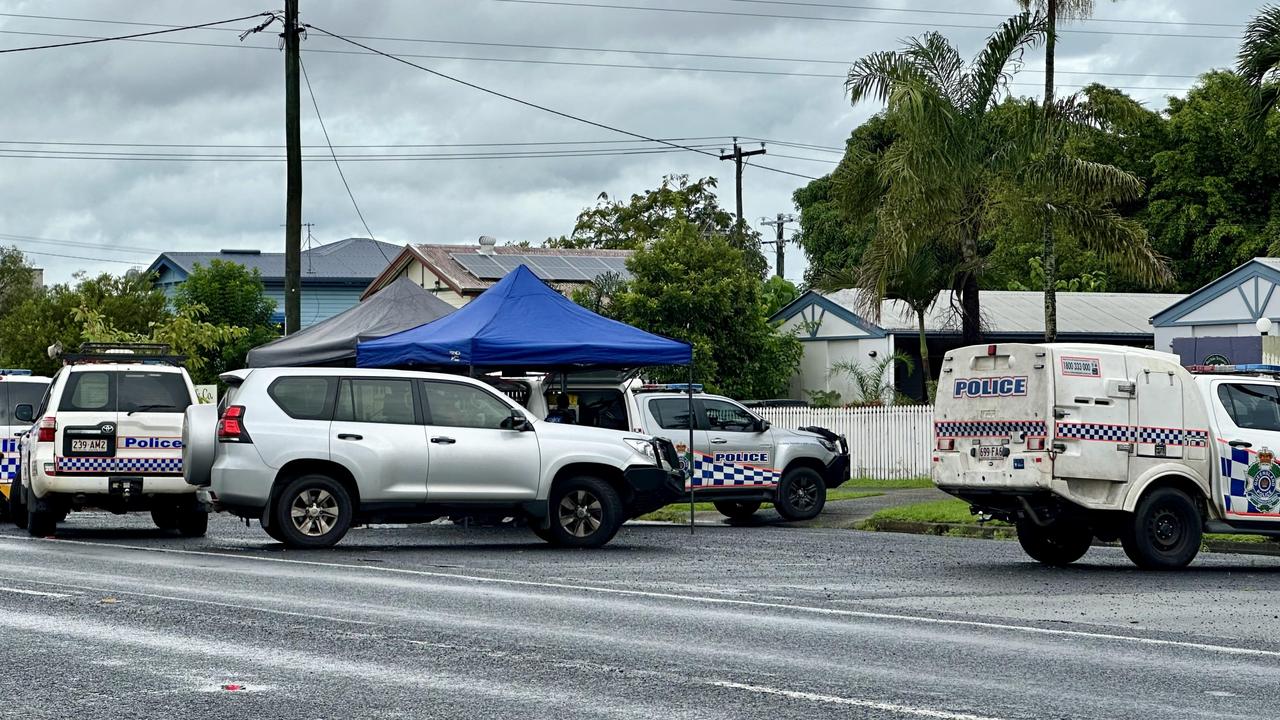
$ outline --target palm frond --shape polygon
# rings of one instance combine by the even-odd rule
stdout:
[[[904,57],[909,58],[931,84],[954,105],[961,105],[963,97],[965,62],[956,49],[945,37],[936,32],[929,32],[918,38],[910,38],[901,53]]]
[[[1083,249],[1094,253],[1105,262],[1112,271],[1119,275],[1154,288],[1168,286],[1174,278],[1167,258],[1159,254],[1151,245],[1146,232],[1140,223],[1122,216],[1108,205],[1096,203],[1067,202],[1053,204],[1049,209],[1056,228],[1061,232],[1069,233],[1078,241]]]
[[[896,51],[879,51],[866,56],[855,62],[848,73],[845,85],[852,104],[856,104],[867,98],[871,98],[883,103],[887,102],[894,88],[902,83],[923,79],[923,75],[910,59]]]
[[[1052,152],[1041,156],[1025,165],[1020,177],[1025,186],[1031,193],[1049,197],[1065,194],[1071,197],[1111,203],[1127,202],[1140,198],[1144,190],[1144,183],[1138,176],[1114,166],[1085,160],[1058,152]]]
[[[1005,20],[989,38],[983,49],[974,60],[970,71],[971,93],[968,104],[971,112],[979,113],[994,104],[1001,88],[1006,87],[1011,73],[1010,64],[1020,65],[1022,53],[1027,49],[1035,46],[1044,40],[1046,32],[1045,24],[1042,18],[1024,12]]]

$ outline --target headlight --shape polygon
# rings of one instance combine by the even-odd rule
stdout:
[[[818,438],[818,442],[829,452],[838,452],[838,447],[836,442],[822,438]]]
[[[634,450],[648,459],[650,463],[657,465],[659,464],[653,443],[649,439],[631,438],[627,438],[623,441]]]

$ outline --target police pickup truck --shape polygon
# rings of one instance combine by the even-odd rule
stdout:
[[[941,489],[970,503],[974,512],[1015,523],[1020,544],[1032,558],[1049,565],[1067,565],[1084,556],[1094,539],[1120,542],[1129,558],[1141,568],[1183,568],[1198,554],[1203,532],[1280,535],[1280,468],[1274,453],[1280,446],[1280,365],[1181,366],[1176,355],[1100,344],[992,344],[957,349],[944,358],[935,413],[934,483]]]
[[[811,427],[797,431],[772,427],[735,400],[704,393],[701,385],[694,385],[693,410],[693,474],[686,478],[686,502],[691,492],[699,501],[712,501],[719,512],[732,519],[744,519],[754,514],[764,502],[771,503],[786,521],[805,520],[818,516],[825,504],[827,491],[848,480],[850,467],[847,440],[823,428]],[[505,378],[496,384],[537,416],[548,420],[624,430],[665,438],[673,442],[682,456],[688,451],[690,432],[690,400],[686,384],[646,384],[638,380],[602,375],[569,376],[561,393],[560,381],[546,376]]]

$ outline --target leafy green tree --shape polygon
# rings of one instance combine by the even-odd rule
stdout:
[[[898,393],[892,381],[892,369],[895,364],[902,364],[909,374],[913,369],[913,363],[910,357],[899,352],[865,364],[847,360],[832,363],[829,372],[833,375],[847,375],[859,396],[849,403],[853,405],[872,406],[884,405],[887,400],[892,399],[900,403],[910,402],[911,399]]]
[[[186,356],[185,365],[196,384],[206,384],[212,382],[207,373],[208,363],[207,352],[246,336],[246,328],[209,323],[201,318],[208,311],[201,305],[189,304],[151,325],[145,333],[121,330],[111,325],[102,313],[90,307],[82,306],[75,309],[74,318],[82,326],[84,340],[88,342],[119,343],[160,343],[168,345],[174,353]]]
[[[747,264],[740,249],[734,247],[723,234],[704,235],[691,220],[679,219],[669,224],[661,238],[637,250],[627,263],[633,277],[624,291],[613,299],[614,317],[651,332],[685,340],[694,346],[695,376],[712,390],[740,398],[778,397],[784,394],[802,354],[800,343],[794,336],[778,334],[768,321],[759,278]],[[669,373],[669,379],[683,379],[684,369]]]
[[[16,306],[37,293],[40,289],[36,282],[36,270],[28,264],[23,253],[15,247],[1,247],[0,252],[0,316],[10,313]]]
[[[1153,283],[1169,280],[1168,268],[1150,247],[1142,227],[1117,213],[1114,205],[1139,196],[1143,187],[1137,178],[1117,168],[1084,161],[1055,151],[1073,131],[1094,121],[1074,95],[1055,102],[1047,114],[1039,104],[1022,101],[1012,123],[993,122],[989,110],[997,104],[1010,68],[1023,51],[1044,39],[1045,25],[1025,12],[1002,23],[973,61],[967,65],[952,45],[937,32],[911,39],[901,51],[876,52],[854,63],[846,84],[853,103],[872,98],[886,104],[886,115],[899,137],[878,157],[849,151],[835,174],[845,211],[852,217],[874,216],[878,282],[865,288],[877,299],[884,297],[888,279],[925,245],[940,244],[943,257],[956,258],[950,269],[950,283],[958,295],[964,342],[977,343],[981,336],[979,279],[984,269],[984,244],[988,230],[1013,217],[1051,219],[1057,232],[1069,234],[1120,273]]]
[[[251,271],[236,263],[215,259],[206,266],[197,264],[183,283],[176,290],[172,303],[179,315],[192,308],[203,308],[203,311],[188,314],[212,326],[242,328],[245,332],[218,345],[203,347],[199,369],[189,362],[188,367],[200,383],[214,383],[220,373],[244,367],[247,354],[250,349],[275,339],[278,335],[271,321],[276,303],[266,296],[259,271],[255,269]]]
[[[570,236],[547,239],[545,246],[578,249],[589,248],[638,250],[660,239],[672,223],[686,221],[705,234],[718,233],[730,238],[742,252],[752,270],[762,279],[767,271],[767,261],[761,251],[759,232],[748,227],[741,233],[737,232],[734,215],[720,207],[715,191],[718,181],[713,177],[706,177],[690,183],[688,175],[670,175],[663,178],[659,188],[634,195],[626,202],[611,199],[607,193],[600,193],[596,206],[581,211]]]
[[[1246,27],[1237,59],[1237,71],[1251,88],[1248,125],[1256,136],[1265,128],[1267,119],[1280,100],[1280,53],[1280,6],[1269,5],[1263,7]]]
[[[772,276],[761,285],[761,297],[766,317],[770,317],[797,298],[800,294],[799,290],[793,283],[777,276]]]

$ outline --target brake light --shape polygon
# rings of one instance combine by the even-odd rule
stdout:
[[[245,412],[244,406],[233,405],[226,408],[219,420],[217,431],[217,439],[221,442],[251,442],[243,423]]]
[[[57,422],[55,417],[50,416],[42,419],[39,424],[37,434],[37,442],[54,442],[57,428]]]
[[[987,346],[987,356],[995,356],[997,353],[997,346],[993,344]]]
[[[1026,449],[1029,451],[1041,451],[1045,450],[1046,442],[1044,437],[1028,437],[1026,443]]]
[[[945,437],[939,437],[937,440],[937,449],[941,451],[953,451],[955,448],[955,438]]]

